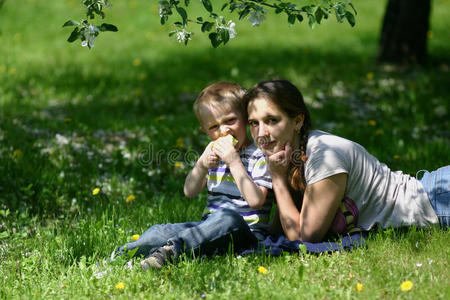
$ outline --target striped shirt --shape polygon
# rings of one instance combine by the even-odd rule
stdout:
[[[270,213],[272,207],[273,197],[273,193],[269,191],[264,204],[261,208],[257,209],[251,208],[241,194],[237,186],[228,166],[224,162],[220,161],[218,168],[208,170],[207,181],[208,201],[203,215],[205,215],[221,209],[231,209],[239,213],[247,223],[252,231],[257,231],[265,234],[268,232]],[[268,171],[267,164],[263,153],[253,144],[240,151],[240,158],[249,175],[257,185],[272,189],[272,185],[271,178]]]

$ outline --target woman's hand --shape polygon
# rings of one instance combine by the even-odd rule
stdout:
[[[284,149],[277,152],[269,156],[267,162],[268,162],[269,170],[271,174],[272,177],[287,177],[288,173],[288,171],[291,160],[292,149],[289,143],[286,143]]]

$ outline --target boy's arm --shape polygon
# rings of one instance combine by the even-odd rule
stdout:
[[[256,209],[260,208],[264,205],[268,190],[266,187],[260,186],[255,183],[248,173],[242,162],[239,154],[230,141],[223,140],[219,140],[215,142],[213,151],[223,162],[227,164],[238,188],[243,197],[251,208]]]
[[[196,197],[203,189],[206,183],[206,177],[209,168],[213,168],[217,166],[219,162],[219,158],[211,151],[211,142],[197,161],[193,169],[191,170],[186,178],[184,186],[184,193],[186,197],[191,198]]]
[[[264,205],[268,190],[266,187],[260,186],[256,184],[250,176],[249,176],[238,155],[238,159],[233,160],[228,164],[231,173],[237,185],[240,192],[251,208],[255,209],[259,209]]]

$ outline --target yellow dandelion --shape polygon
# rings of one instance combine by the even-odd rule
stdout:
[[[259,273],[263,274],[267,274],[268,272],[268,270],[263,266],[259,266],[258,269],[257,269]]]
[[[19,149],[17,149],[13,151],[13,156],[20,159],[21,157],[22,159],[23,153],[20,149]]]
[[[374,120],[369,120],[368,123],[370,126],[375,126],[376,125],[376,121]]]
[[[371,72],[370,72],[366,74],[366,78],[369,80],[372,80],[374,76],[375,75]]]
[[[397,155],[397,154],[392,157],[395,159],[399,159],[400,157],[400,155]]]
[[[129,195],[126,199],[125,202],[128,203],[133,202],[131,201],[135,200],[135,196],[133,194]]]
[[[9,73],[12,75],[16,74],[16,68],[13,67],[9,69]]]
[[[141,89],[137,89],[135,92],[136,96],[142,96],[143,93]]]
[[[141,73],[139,76],[139,78],[141,81],[146,79],[147,78],[147,74],[145,73]]]
[[[403,284],[400,285],[400,289],[403,291],[408,291],[412,289],[413,285],[413,283],[411,281],[407,280],[401,283]]]
[[[134,234],[133,236],[132,234],[132,239],[135,241],[139,239],[140,236],[138,234]]]
[[[100,190],[100,188],[96,188],[92,191],[92,195],[96,195],[99,194]]]
[[[115,285],[115,289],[122,290],[125,288],[125,283],[121,282],[120,282]]]
[[[359,283],[357,283],[356,286],[356,290],[357,292],[361,292],[363,288],[363,284]]]
[[[178,148],[182,148],[185,147],[184,140],[182,137],[178,138],[176,141],[176,145]]]
[[[384,133],[383,130],[379,129],[375,131],[375,134],[378,135],[382,135]]]
[[[73,120],[70,118],[65,118],[64,121],[65,123],[69,123]]]
[[[184,166],[185,165],[181,162],[178,161],[174,163],[175,168],[183,168]]]
[[[157,121],[160,121],[164,119],[164,116],[160,116],[154,119]]]
[[[137,58],[133,60],[133,66],[137,67],[141,65],[142,62],[141,61],[139,58]]]
[[[430,29],[428,32],[427,30],[427,36],[430,40],[433,36],[433,33]]]

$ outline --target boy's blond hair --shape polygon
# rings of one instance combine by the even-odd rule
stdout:
[[[203,89],[198,96],[193,106],[194,111],[199,122],[202,126],[202,108],[213,108],[217,109],[228,105],[234,110],[246,119],[247,117],[247,111],[246,104],[243,97],[246,92],[246,90],[239,85],[235,83],[227,82],[217,82],[210,85]]]

